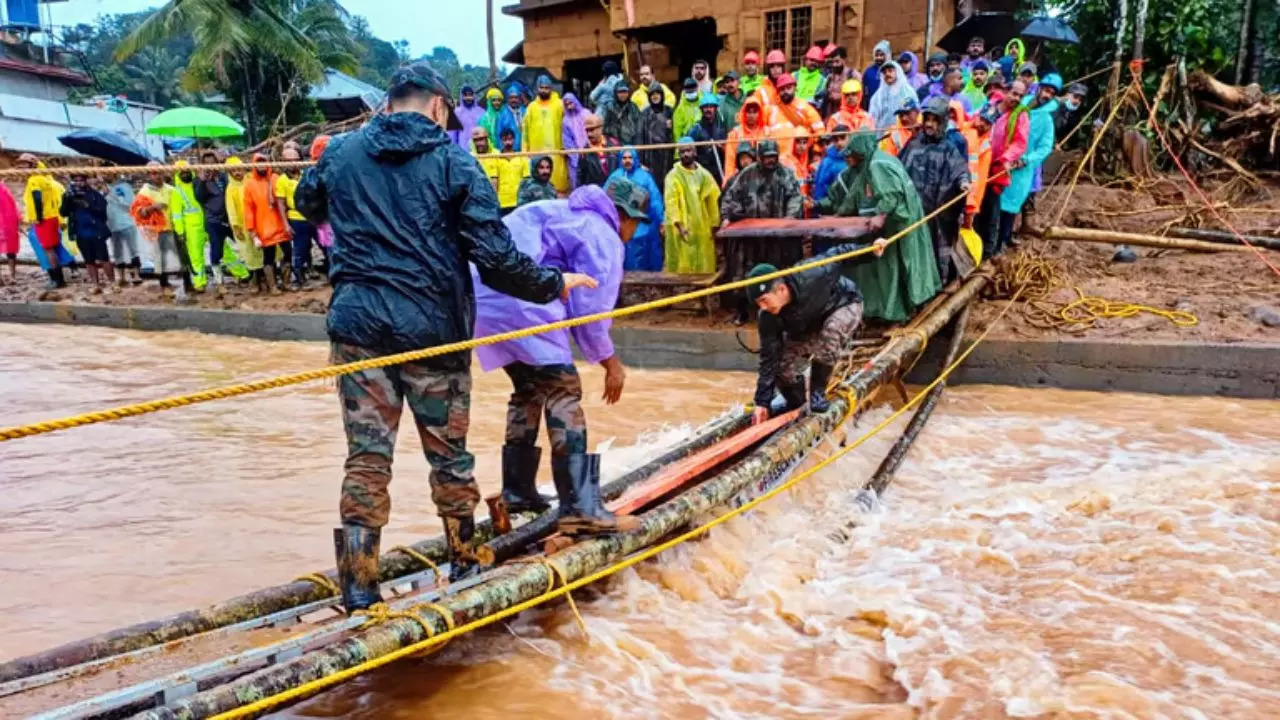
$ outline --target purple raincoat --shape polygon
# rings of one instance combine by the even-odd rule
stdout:
[[[583,108],[581,103],[573,93],[566,93],[562,99],[564,106],[564,116],[562,128],[562,147],[566,149],[575,148],[583,148],[587,146],[587,133],[585,127],[586,118],[589,113]],[[569,169],[569,179],[573,188],[577,188],[577,173],[579,162],[582,156],[578,154],[572,154],[568,156]]]
[[[517,248],[542,265],[589,275],[598,281],[599,288],[573,290],[568,302],[554,301],[544,305],[525,302],[485,287],[472,264],[471,269],[476,301],[476,338],[614,309],[623,274],[624,246],[619,235],[620,220],[617,209],[602,188],[588,185],[573,191],[567,199],[538,201],[519,208],[503,219]],[[610,335],[611,321],[607,320],[478,348],[476,352],[485,372],[517,362],[535,366],[573,363],[570,334],[588,363],[599,363],[615,354]]]
[[[460,101],[454,111],[463,128],[459,131],[449,131],[449,136],[454,143],[470,153],[471,147],[471,137],[473,129],[477,126],[480,120],[485,115],[485,109],[478,99],[471,107],[467,107]],[[491,144],[498,144],[497,138],[490,138]]]

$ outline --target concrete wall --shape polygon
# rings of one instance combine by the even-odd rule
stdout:
[[[35,99],[63,102],[67,99],[70,87],[66,82],[62,82],[41,76],[9,69],[0,69],[0,92]]]
[[[1063,341],[990,339],[981,344],[954,376],[953,384],[980,383],[1086,390],[1119,391],[1175,395],[1218,395],[1234,397],[1280,399],[1280,345],[1235,343],[1213,344],[1072,339]],[[55,303],[0,303],[0,322],[59,323],[145,330],[189,330],[270,340],[326,341],[323,315],[261,313],[174,308],[83,306]],[[615,327],[614,340],[626,364],[636,367],[755,371],[757,358],[740,347],[733,332],[632,327]],[[918,383],[929,382],[938,370],[946,343],[942,337],[935,340],[909,380]],[[744,329],[743,340],[755,347],[754,330]]]

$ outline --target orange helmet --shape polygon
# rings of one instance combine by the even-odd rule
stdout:
[[[784,65],[788,62],[786,56],[782,50],[775,49],[768,52],[765,59],[765,64],[768,65],[780,64]]]
[[[824,61],[824,54],[822,48],[815,45],[808,49],[805,55],[805,60],[812,60],[820,63]]]

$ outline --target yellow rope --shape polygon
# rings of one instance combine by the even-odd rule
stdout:
[[[292,700],[306,696],[417,653],[456,637],[490,625],[624,570],[701,535],[781,494],[829,466],[879,433],[920,402],[928,392],[941,383],[960,365],[989,334],[1019,298],[1016,294],[987,328],[933,381],[899,409],[852,443],[758,497],[674,538],[624,559],[614,564],[530,599],[441,634],[370,660],[215,716],[211,720],[232,720],[258,714]]]
[[[868,246],[833,256],[809,261],[765,275],[730,282],[636,305],[473,339],[342,364],[139,403],[0,429],[0,442],[98,423],[112,421],[205,402],[244,395],[352,373],[431,358],[540,334],[633,315],[778,279],[812,268],[841,262],[875,252]],[[933,212],[886,239],[886,246],[895,243],[953,205],[966,199],[962,193],[941,206]]]
[[[568,584],[566,577],[560,567],[544,556],[513,560],[507,565],[535,564],[545,567],[548,572],[548,586],[544,594],[553,592],[557,578],[563,586]],[[588,643],[590,642],[591,635],[571,593],[566,592],[565,596],[579,627]]]
[[[442,573],[438,565],[425,555],[410,547],[400,545],[392,548],[391,551],[398,551],[420,562],[427,568],[433,570],[436,576],[436,581],[437,587],[442,588],[447,586],[448,582],[448,578],[446,574]]]
[[[311,573],[294,579],[297,582],[311,582],[323,589],[328,591],[331,595],[336,596],[341,594],[341,590],[333,580],[322,573]]]

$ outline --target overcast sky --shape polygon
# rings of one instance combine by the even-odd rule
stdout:
[[[484,6],[480,0],[339,0],[351,14],[364,16],[376,36],[388,41],[408,40],[412,57],[427,54],[438,44],[453,48],[462,63],[488,65]],[[159,0],[68,0],[51,4],[54,25],[73,25],[79,23],[91,23],[101,14],[128,13],[159,6]],[[494,0],[496,53],[499,58],[523,38],[521,20],[501,14],[500,8],[515,0]]]

